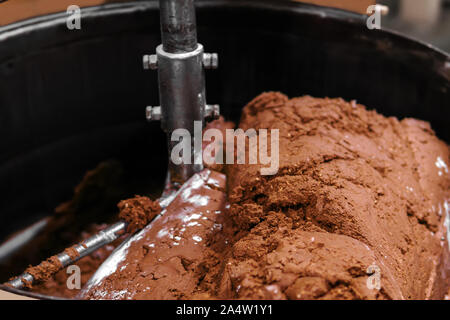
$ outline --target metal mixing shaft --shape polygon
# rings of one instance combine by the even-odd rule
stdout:
[[[77,257],[70,257],[65,251],[55,256],[59,262],[59,269],[62,269],[86,256],[107,244],[111,243],[117,239],[123,234],[125,233],[127,226],[126,222],[120,221],[92,236],[81,243],[74,246],[73,248],[78,253]],[[27,272],[24,272],[19,276],[7,282],[8,285],[16,289],[20,289],[26,286],[25,282],[31,285],[35,282],[34,276]],[[57,269],[53,271],[56,273]]]
[[[204,69],[213,69],[218,67],[218,58],[217,54],[204,53],[203,46],[197,42],[196,22],[194,0],[159,0],[160,10],[162,44],[156,48],[156,55],[144,55],[144,69],[158,69],[160,106],[156,107],[146,107],[147,120],[161,120],[161,127],[166,132],[168,140],[169,164],[170,179],[172,183],[182,183],[195,173],[204,169],[201,159],[202,141],[196,141],[195,129],[194,122],[200,122],[203,129],[205,117],[219,117],[219,105],[206,105]],[[191,155],[189,163],[175,164],[171,159],[172,151],[175,145],[180,141],[172,135],[176,129],[186,129],[190,135]]]
[[[58,270],[48,270],[45,265],[45,261],[39,265],[47,272],[49,276],[64,268],[88,255],[102,247],[114,241],[127,232],[128,223],[124,221],[120,221],[93,235],[80,243],[71,247],[78,252],[76,257],[71,256],[65,251],[53,257],[58,260]],[[28,285],[32,285],[36,280],[33,275],[25,271],[25,272],[18,276],[7,282],[6,285],[17,289],[22,289]],[[165,209],[181,191],[177,191],[169,192],[160,198],[159,202],[161,209]],[[121,244],[126,243],[126,240]]]

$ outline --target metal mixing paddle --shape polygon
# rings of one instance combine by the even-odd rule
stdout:
[[[191,139],[191,162],[176,165],[171,161],[170,156],[176,143],[172,139],[172,133],[177,129],[182,128],[188,131],[191,137],[195,137],[196,129],[195,122],[200,123],[200,130],[204,127],[206,117],[217,118],[219,114],[219,105],[206,105],[205,82],[204,69],[214,69],[218,67],[218,55],[214,53],[205,53],[202,45],[197,43],[196,22],[194,0],[159,0],[162,44],[156,48],[156,55],[145,55],[143,59],[144,69],[158,69],[159,91],[161,106],[146,108],[146,116],[148,120],[161,120],[161,126],[167,135],[169,154],[169,160],[168,183],[159,204],[164,209],[176,195],[173,186],[179,187],[193,175],[203,169],[202,156],[202,140]],[[73,263],[117,239],[127,231],[127,222],[120,221],[73,247],[79,254],[75,257],[71,257],[67,252],[63,252],[53,257],[60,261],[59,270],[51,270],[55,273]],[[31,284],[35,281],[34,277],[26,272],[6,283],[10,286],[19,289]],[[123,242],[129,241],[130,237]]]
[[[74,249],[78,252],[78,256],[75,258],[69,256],[69,254],[64,251],[55,256],[60,263],[60,267],[58,270],[54,270],[54,273],[70,265],[100,248],[114,241],[124,234],[127,228],[127,222],[122,221],[110,226],[80,243],[72,247]],[[28,285],[32,285],[35,281],[34,276],[29,273],[25,272],[17,277],[7,282],[6,285],[17,289],[21,289]]]
[[[78,244],[70,248],[76,249],[78,255],[75,257],[71,257],[65,250],[54,257],[58,260],[60,264],[59,269],[55,269],[50,272],[54,274],[59,271],[106,245],[113,242],[126,233],[128,225],[125,221],[119,221]],[[30,273],[24,272],[22,274],[7,282],[6,285],[17,289],[21,289],[34,283],[36,279]],[[178,194],[178,192],[173,192],[159,199],[159,203],[162,209],[166,208]],[[47,276],[51,276],[53,274],[48,273]]]

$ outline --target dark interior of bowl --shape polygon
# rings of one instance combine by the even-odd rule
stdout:
[[[114,158],[122,161],[129,180],[163,185],[166,169],[165,137],[157,123],[146,123],[145,106],[159,104],[156,72],[142,70],[142,55],[152,53],[160,42],[158,9],[156,2],[136,2],[83,9],[80,30],[67,30],[65,13],[42,17],[0,28],[0,185],[0,242],[12,233],[53,212],[56,205],[70,198],[74,188],[86,171],[106,159]],[[240,110],[252,98],[263,91],[278,90],[292,97],[308,94],[319,97],[342,97],[349,100],[354,99],[385,115],[402,117],[414,117],[430,121],[440,138],[450,142],[449,122],[450,116],[450,61],[448,55],[422,44],[387,31],[368,30],[363,16],[335,10],[287,2],[243,2],[212,0],[197,1],[198,37],[208,52],[219,52],[220,69],[206,73],[208,103],[220,103],[223,116],[239,121]]]

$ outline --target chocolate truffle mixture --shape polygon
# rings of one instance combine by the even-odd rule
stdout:
[[[193,176],[180,191],[180,193],[167,208],[160,217],[156,219],[143,230],[134,236],[129,247],[123,250],[123,258],[120,262],[106,261],[110,270],[107,275],[94,275],[93,283],[88,289],[84,296],[93,299],[173,299],[201,297],[203,291],[198,288],[200,282],[204,282],[201,286],[208,286],[206,278],[211,269],[218,265],[227,246],[227,232],[222,232],[226,217],[224,215],[226,201],[225,184],[225,175],[209,170],[205,170]]]
[[[96,273],[78,298],[93,299],[373,299],[443,299],[450,291],[450,250],[448,239],[450,224],[450,179],[448,168],[450,161],[449,147],[437,138],[427,122],[411,119],[387,118],[358,104],[340,99],[320,99],[307,96],[290,99],[281,93],[267,92],[257,97],[244,108],[239,127],[243,129],[279,129],[279,171],[274,175],[262,176],[259,170],[265,165],[214,165],[191,178],[174,201],[155,220],[133,236],[133,240],[122,251],[122,260],[113,262],[107,274]],[[159,208],[148,207],[142,212],[138,212],[143,226],[147,223]],[[234,127],[222,119],[207,125],[223,130]],[[132,201],[134,209],[145,207],[145,198],[137,198]],[[369,286],[374,276],[380,276],[380,289]],[[131,215],[121,202],[122,215]]]
[[[341,99],[320,99],[309,97],[289,99],[284,94],[271,92],[260,95],[245,107],[239,127],[243,129],[280,129],[280,169],[275,176],[260,176],[261,165],[227,165],[220,168],[226,173],[228,200],[223,192],[225,177],[208,169],[187,184],[186,195],[177,198],[161,218],[149,225],[124,253],[123,258],[108,275],[96,278],[93,285],[84,291],[83,298],[100,299],[184,299],[207,298],[298,299],[419,299],[444,298],[449,286],[449,250],[447,237],[448,201],[450,194],[450,183],[447,166],[450,156],[448,145],[437,139],[427,123],[411,119],[399,120],[384,117],[353,102],[348,103]],[[368,286],[368,281],[375,271],[380,275],[380,289]],[[219,182],[215,188],[206,182],[211,178]]]
[[[238,229],[249,232],[235,243],[225,264],[219,296],[232,298],[347,299],[424,299],[444,297],[449,284],[450,273],[448,233],[450,182],[447,166],[450,154],[448,146],[435,136],[428,123],[412,119],[386,118],[354,102],[348,103],[341,99],[319,99],[306,96],[289,100],[285,95],[278,93],[263,93],[245,107],[240,125],[244,130],[248,128],[280,128],[280,169],[275,176],[259,176],[257,166],[245,165],[228,167],[228,189],[231,206],[230,214]],[[368,267],[374,264],[380,269],[381,290],[367,289]]]

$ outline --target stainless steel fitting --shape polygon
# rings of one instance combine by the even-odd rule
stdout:
[[[218,67],[218,54],[216,53],[204,53],[203,56],[203,65],[205,69],[217,69]]]

